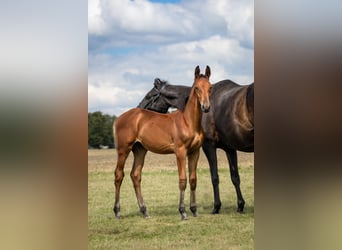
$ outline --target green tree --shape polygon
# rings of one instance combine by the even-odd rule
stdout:
[[[102,114],[102,112],[98,111],[92,113],[88,113],[88,145],[93,146],[91,147],[99,148],[101,144],[102,145],[113,145],[113,140],[112,129],[113,123],[116,118],[115,116],[111,116],[107,114]]]

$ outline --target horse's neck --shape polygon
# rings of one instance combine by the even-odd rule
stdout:
[[[194,89],[192,89],[190,93],[189,99],[185,107],[184,112],[184,118],[187,124],[191,127],[196,131],[200,131],[201,129],[201,125],[202,111],[201,111],[199,102],[194,91]]]
[[[175,86],[170,85],[168,87],[167,85],[168,95],[168,101],[169,105],[178,109],[184,112],[187,101],[186,101],[189,97],[191,91],[191,87],[182,86],[174,85]]]

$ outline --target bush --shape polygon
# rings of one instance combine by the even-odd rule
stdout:
[[[88,146],[95,148],[100,148],[100,145],[112,147],[114,146],[114,142],[112,129],[113,123],[116,118],[116,116],[111,116],[107,114],[102,114],[102,112],[98,111],[92,113],[88,113]]]

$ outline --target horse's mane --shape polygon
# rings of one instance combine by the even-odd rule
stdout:
[[[161,80],[160,78],[155,78],[154,83],[155,84],[159,84],[163,86],[164,85],[169,85],[169,82],[165,80]]]

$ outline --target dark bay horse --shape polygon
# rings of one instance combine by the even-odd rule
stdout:
[[[141,173],[144,163],[145,156],[148,150],[159,154],[175,154],[177,159],[180,195],[179,210],[182,220],[186,219],[184,199],[184,194],[187,182],[186,175],[186,157],[188,157],[189,180],[191,192],[190,193],[190,206],[193,216],[197,216],[195,194],[197,182],[196,170],[201,146],[204,138],[203,131],[201,126],[202,112],[208,112],[210,108],[210,99],[211,85],[209,81],[210,73],[210,69],[207,65],[205,75],[200,74],[199,65],[195,69],[194,80],[187,103],[182,112],[181,110],[168,114],[163,114],[143,109],[137,108],[132,109],[121,115],[116,121],[114,125],[114,135],[118,159],[115,171],[115,201],[113,210],[117,218],[120,218],[120,189],[124,174],[124,165],[130,151],[133,151],[134,157],[134,163],[130,175],[134,186],[137,199],[140,210],[144,217],[148,217],[147,210],[142,197],[141,188]]]
[[[223,80],[212,85],[211,102],[211,108],[209,113],[203,115],[202,122],[205,138],[202,148],[209,162],[214,195],[214,208],[212,213],[218,213],[221,207],[221,203],[219,191],[219,178],[217,166],[217,160],[216,149],[220,148],[224,150],[228,159],[230,170],[231,179],[237,194],[237,212],[243,212],[245,202],[240,189],[240,179],[238,170],[237,155],[237,151],[250,152],[254,152],[254,83],[244,86],[239,85],[232,81],[228,80]],[[169,107],[173,107],[178,109],[183,110],[190,92],[191,88],[186,86],[175,85],[171,85],[166,82],[155,78],[154,87],[144,98],[140,103],[138,107],[166,113]]]

